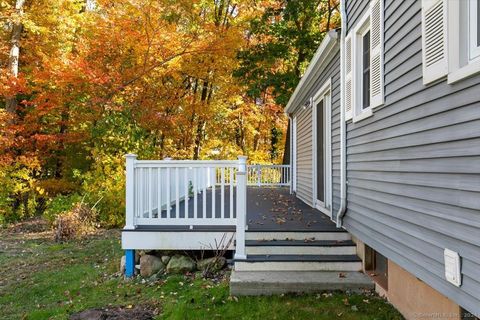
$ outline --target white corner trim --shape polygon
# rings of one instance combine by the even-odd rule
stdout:
[[[318,48],[314,56],[310,62],[308,67],[294,91],[287,104],[284,110],[287,113],[293,113],[299,106],[304,104],[305,101],[302,101],[302,92],[303,94],[315,83],[316,79],[315,74],[322,70],[320,69],[326,61],[328,55],[335,45],[337,43],[338,35],[336,30],[330,30],[326,35],[322,42]]]
[[[370,117],[374,115],[373,114],[372,108],[368,108],[359,114],[353,116],[353,123],[355,123],[361,121]]]

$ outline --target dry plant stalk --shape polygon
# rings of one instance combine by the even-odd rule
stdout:
[[[82,201],[75,204],[73,208],[69,211],[64,212],[57,216],[54,223],[55,237],[55,241],[60,242],[80,238],[93,233],[96,229],[97,210],[95,208],[99,201],[92,207],[90,207],[84,203],[82,198]]]
[[[234,234],[228,240],[226,235],[228,234],[224,233],[219,241],[215,240],[214,247],[212,244],[204,245],[205,247],[214,252],[214,258],[212,262],[203,270],[202,275],[205,279],[213,276],[212,268],[217,264],[220,258],[224,257],[226,253],[231,246],[234,241]],[[203,260],[204,256],[205,250],[202,250],[200,256],[200,260]]]

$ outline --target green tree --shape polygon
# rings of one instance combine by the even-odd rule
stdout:
[[[252,97],[263,101],[272,100],[278,105],[285,106],[299,81],[306,67],[326,33],[330,30],[338,27],[340,18],[338,9],[339,5],[339,0],[304,0],[300,1],[288,0],[272,1],[270,6],[266,7],[263,14],[259,18],[251,19],[248,37],[249,46],[237,54],[240,61],[240,66],[235,72],[235,76],[245,83],[248,89],[247,93]],[[287,133],[284,157],[284,163],[288,163],[289,155],[289,133],[287,128]],[[272,134],[277,134],[276,128],[271,129]],[[272,145],[272,150],[276,149]]]

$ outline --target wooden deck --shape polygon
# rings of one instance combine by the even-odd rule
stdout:
[[[311,207],[293,195],[289,194],[289,188],[275,187],[270,188],[262,187],[247,187],[247,215],[249,231],[321,231],[333,231],[337,230],[336,225],[323,213]]]

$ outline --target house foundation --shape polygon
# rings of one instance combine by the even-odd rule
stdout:
[[[459,320],[464,319],[462,316],[462,308],[457,304],[445,296],[392,261],[385,258],[387,268],[382,275],[375,268],[375,260],[379,258],[375,256],[375,251],[359,240],[353,239],[357,246],[357,255],[363,260],[363,271],[375,281],[375,290],[379,295],[384,297],[408,320],[440,319],[445,320]]]

